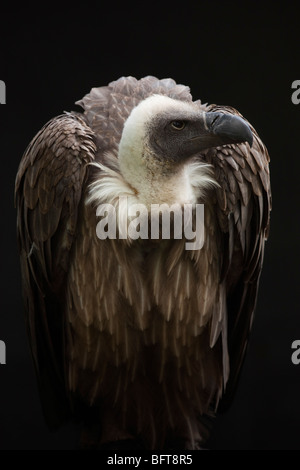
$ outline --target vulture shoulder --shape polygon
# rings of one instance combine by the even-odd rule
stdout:
[[[21,271],[27,330],[38,379],[44,414],[49,425],[54,427],[59,424],[67,413],[68,407],[64,382],[64,348],[63,335],[64,327],[63,304],[64,282],[68,267],[73,240],[76,235],[77,215],[87,175],[87,164],[94,160],[96,148],[92,131],[79,116],[67,113],[51,120],[42,128],[31,142],[23,155],[16,177],[15,196],[17,211],[17,236],[21,262]]]
[[[218,411],[226,410],[230,404],[236,389],[249,339],[257,298],[258,289],[264,254],[264,246],[269,233],[271,202],[271,194],[268,151],[252,125],[248,122],[253,134],[253,143],[251,149],[248,143],[232,144],[210,149],[204,152],[204,158],[214,166],[216,178],[220,185],[216,192],[216,209],[219,228],[222,234],[222,254],[223,258],[221,280],[226,289],[227,307],[227,338],[230,372],[224,395]],[[239,115],[245,120],[238,111],[231,107],[211,105],[207,110]]]

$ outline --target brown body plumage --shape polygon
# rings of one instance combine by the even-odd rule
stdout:
[[[172,441],[180,441],[183,447],[196,448],[208,437],[206,417],[215,411],[225,390],[224,402],[230,402],[244,356],[256,301],[258,283],[262,265],[264,245],[269,225],[270,189],[267,150],[252,127],[253,143],[231,143],[201,151],[197,157],[198,161],[212,165],[212,174],[216,184],[208,185],[197,200],[205,205],[205,241],[201,250],[185,251],[184,240],[137,240],[131,243],[121,240],[98,240],[96,233],[97,220],[95,202],[92,183],[119,179],[123,183],[118,161],[118,151],[124,125],[133,108],[150,95],[165,95],[184,102],[192,102],[189,89],[172,81],[147,77],[139,81],[131,77],[120,79],[106,87],[95,88],[78,103],[85,109],[84,114],[68,113],[55,118],[45,125],[28,147],[21,162],[16,181],[16,200],[18,212],[18,234],[27,325],[47,421],[53,425],[72,415],[87,417],[86,408],[93,409],[93,422],[100,423],[94,446],[109,441],[138,438],[146,448],[162,448]],[[237,115],[237,111],[229,107],[207,106],[195,101],[195,106],[201,110]],[[130,184],[124,191],[130,194]],[[88,164],[99,162],[101,167]]]

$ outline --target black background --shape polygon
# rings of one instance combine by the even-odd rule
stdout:
[[[8,364],[0,366],[0,449],[74,449],[79,429],[66,426],[54,434],[48,430],[43,419],[23,320],[19,264],[16,245],[15,214],[13,197],[14,181],[21,155],[34,135],[46,121],[65,110],[76,109],[74,103],[95,86],[101,86],[124,75],[170,77],[190,87],[194,98],[206,102],[235,106],[255,127],[270,152],[273,201],[270,237],[266,246],[265,260],[254,324],[248,353],[236,398],[230,410],[217,419],[210,445],[212,449],[300,449],[300,367],[291,363],[292,341],[300,339],[299,264],[299,180],[300,168],[299,139],[300,107],[291,103],[291,83],[299,77],[300,38],[296,2],[257,3],[207,1],[124,4],[95,2],[91,7],[74,2],[71,9],[58,9],[48,2],[31,10],[26,2],[9,13],[2,11],[0,39],[1,48],[0,79],[6,82],[8,104],[0,106],[1,190],[0,197],[1,276],[0,289],[0,339],[6,342]]]

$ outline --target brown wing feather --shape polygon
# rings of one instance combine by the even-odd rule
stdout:
[[[86,164],[94,159],[95,147],[92,132],[82,119],[71,114],[64,114],[48,122],[31,142],[23,156],[17,173],[15,190],[17,213],[17,232],[21,263],[21,271],[27,328],[38,379],[45,416],[50,426],[58,424],[68,408],[65,396],[63,348],[64,315],[60,301],[64,288],[64,282],[68,266],[72,244],[76,231],[78,206],[81,199],[82,189],[86,176]]]
[[[256,303],[259,280],[263,261],[265,241],[268,235],[271,206],[271,195],[269,169],[269,156],[266,148],[251,125],[254,138],[252,148],[247,144],[230,145],[209,150],[205,153],[205,157],[215,168],[216,177],[221,186],[217,191],[217,209],[219,226],[223,234],[223,260],[222,277],[227,299],[228,323],[227,339],[230,365],[230,373],[225,393],[219,409],[226,409],[232,400],[236,387],[245,355]],[[241,115],[235,109],[228,107],[210,106],[208,110]]]

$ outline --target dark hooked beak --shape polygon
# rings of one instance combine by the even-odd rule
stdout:
[[[205,120],[206,126],[210,134],[216,137],[221,143],[217,145],[222,145],[231,143],[235,143],[248,142],[251,148],[253,140],[253,136],[250,128],[248,124],[240,117],[235,115],[225,114],[217,112],[208,112],[205,116]]]
[[[195,141],[202,150],[213,147],[221,146],[226,144],[230,144],[248,142],[251,148],[253,139],[252,132],[248,124],[239,116],[217,112],[209,112],[203,114],[204,128],[201,133],[190,140]]]

